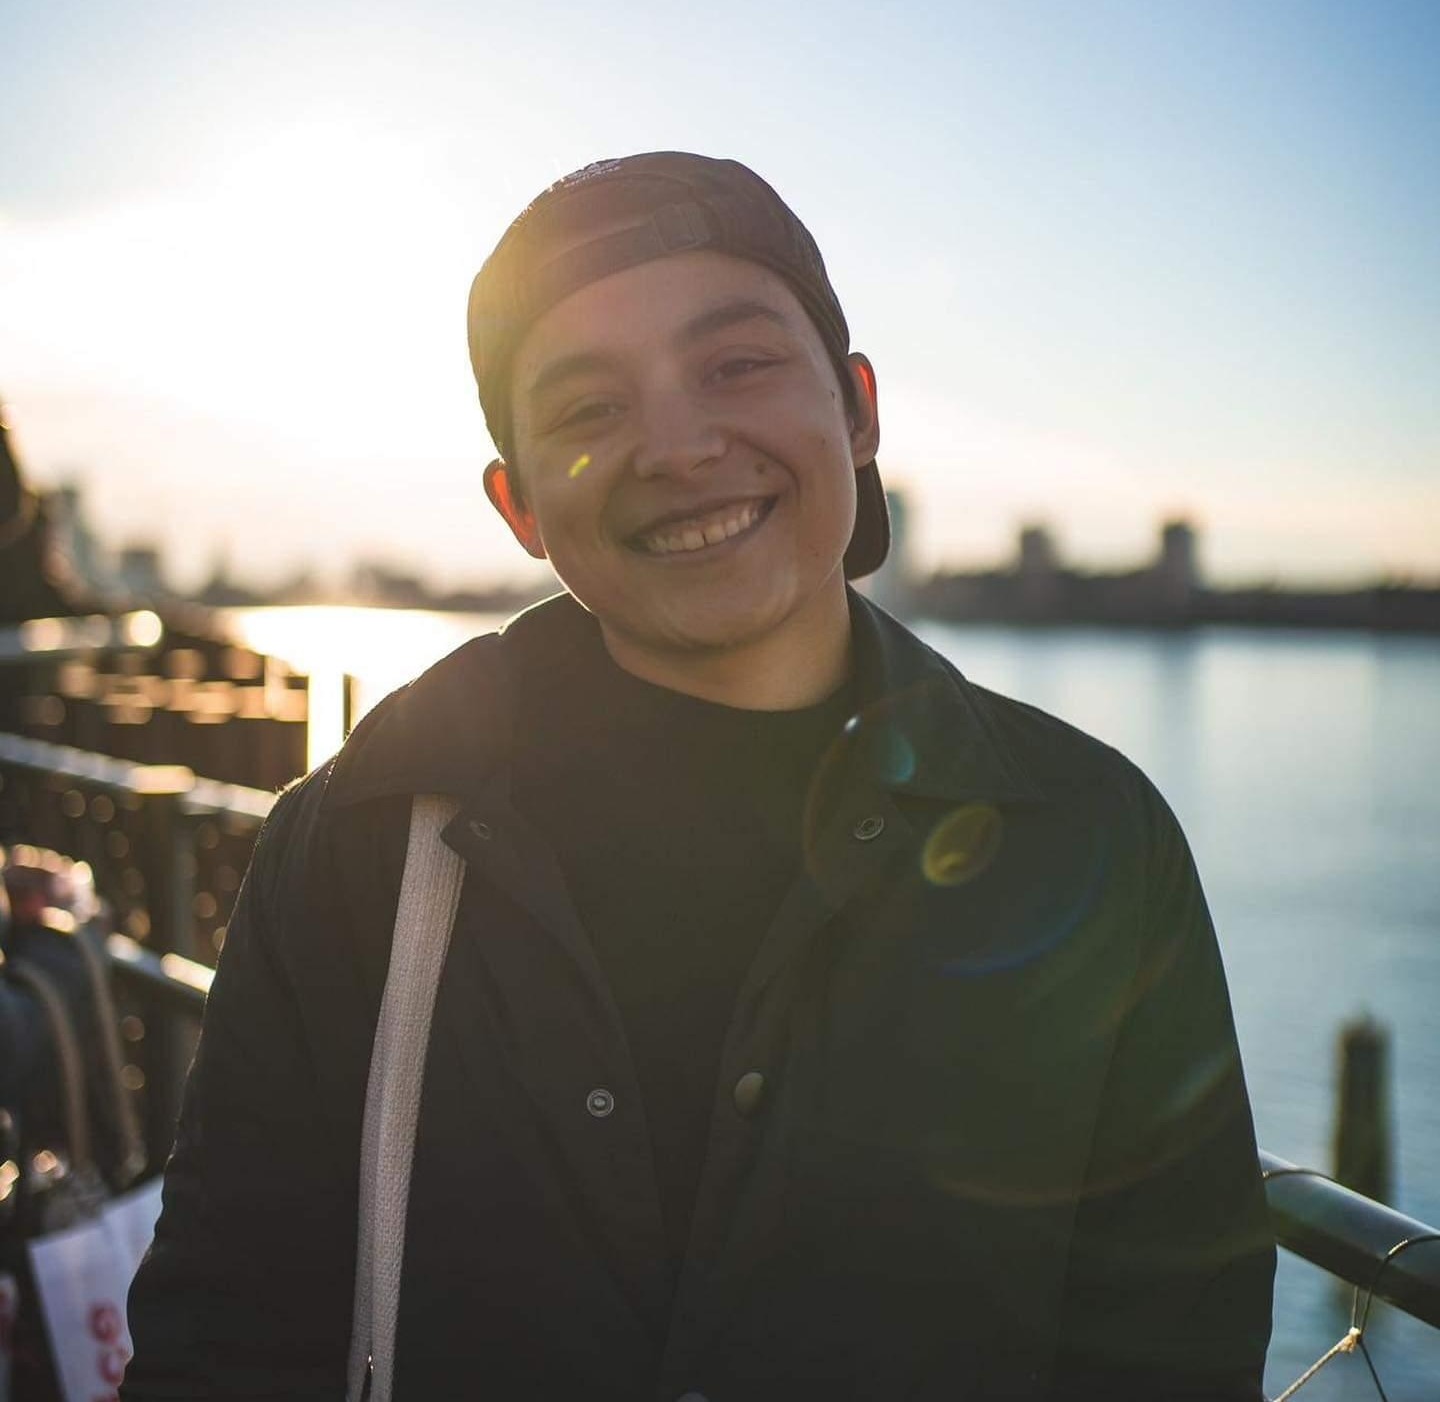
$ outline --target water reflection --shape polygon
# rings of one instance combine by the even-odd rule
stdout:
[[[346,707],[345,677],[356,678],[350,695],[354,707],[348,719],[352,725],[387,694],[411,680],[469,638],[499,626],[503,619],[497,616],[327,605],[229,610],[226,615],[242,641],[259,651],[279,657],[311,678],[312,727],[308,759],[312,768],[333,753],[343,738]]]

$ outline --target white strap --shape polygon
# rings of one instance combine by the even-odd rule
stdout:
[[[390,960],[370,1065],[362,1137],[355,1292],[347,1386],[347,1402],[389,1402],[413,1149],[436,991],[448,947],[464,874],[464,861],[440,839],[457,808],[451,800],[421,794],[414,799]]]

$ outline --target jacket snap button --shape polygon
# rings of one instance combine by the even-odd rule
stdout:
[[[594,1118],[603,1118],[609,1116],[613,1111],[615,1104],[614,1096],[608,1089],[598,1088],[588,1094],[585,1107]]]
[[[733,1090],[733,1100],[737,1111],[744,1117],[751,1117],[758,1111],[763,1099],[765,1084],[765,1076],[756,1070],[746,1073],[739,1078]]]
[[[478,839],[483,841],[491,839],[492,831],[488,824],[478,819],[471,819],[468,824],[469,831]]]
[[[884,831],[885,821],[883,817],[876,815],[870,815],[857,822],[853,830],[853,835],[858,841],[867,842],[877,837]]]

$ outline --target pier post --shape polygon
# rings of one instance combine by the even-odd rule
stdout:
[[[1334,1145],[1334,1177],[1344,1185],[1379,1202],[1389,1202],[1391,1182],[1389,1083],[1389,1031],[1367,1014],[1342,1025],[1338,1046],[1338,1098]]]

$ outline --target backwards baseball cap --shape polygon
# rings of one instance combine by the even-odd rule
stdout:
[[[849,329],[814,240],[803,224],[765,181],[740,163],[680,152],[656,152],[597,162],[567,176],[548,188],[515,219],[475,278],[469,298],[468,337],[471,360],[489,432],[502,456],[512,452],[511,381],[514,357],[527,330],[541,314],[587,284],[659,257],[705,249],[759,263],[785,280],[816,327],[849,396]],[[873,460],[857,471],[857,516],[844,559],[845,575],[855,579],[879,569],[890,547],[889,517],[877,467]]]

